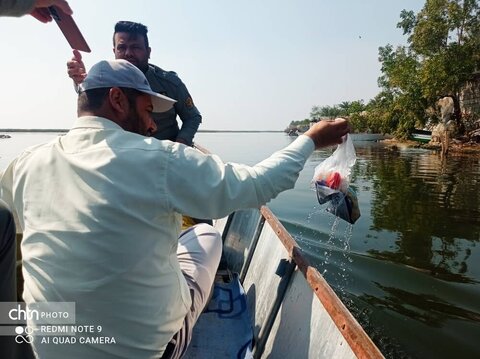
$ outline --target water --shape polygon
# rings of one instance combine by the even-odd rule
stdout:
[[[480,357],[477,341],[480,336],[480,216],[480,157],[471,155],[450,155],[446,163],[441,161],[439,154],[428,150],[387,147],[379,143],[355,142],[358,159],[353,171],[352,180],[357,192],[362,216],[353,226],[332,216],[319,205],[309,185],[315,166],[331,154],[332,150],[316,151],[307,163],[294,189],[281,194],[268,205],[308,254],[312,261],[387,357],[394,358],[469,358]],[[253,164],[295,140],[280,133],[199,133],[196,141],[228,161]],[[26,146],[52,138],[55,134],[14,134],[11,139],[0,140],[0,169],[4,168],[12,157]]]

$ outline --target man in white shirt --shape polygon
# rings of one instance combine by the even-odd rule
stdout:
[[[237,164],[224,164],[217,156],[204,154],[193,148],[169,141],[160,141],[148,137],[157,130],[150,112],[168,110],[175,101],[152,92],[143,73],[126,60],[110,60],[94,65],[81,86],[78,102],[78,118],[70,132],[49,143],[28,149],[11,163],[0,180],[1,196],[17,213],[24,235],[22,246],[25,286],[23,297],[27,304],[39,302],[76,302],[76,325],[102,327],[101,337],[109,338],[107,344],[81,342],[55,345],[41,342],[41,332],[37,331],[33,347],[39,358],[140,358],[181,357],[189,343],[193,326],[206,303],[221,255],[221,237],[214,228],[202,223],[180,233],[181,213],[194,217],[220,218],[240,208],[258,207],[293,186],[305,162],[314,149],[339,143],[350,128],[345,120],[321,121],[290,145],[253,167]],[[31,319],[29,326],[38,328],[38,323]]]

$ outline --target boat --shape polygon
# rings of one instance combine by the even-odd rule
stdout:
[[[411,139],[419,142],[426,143],[430,142],[432,138],[432,132],[427,130],[425,130],[415,129],[411,134]]]
[[[297,243],[267,206],[256,209],[240,210],[223,219],[216,221],[214,225],[222,234],[224,244],[223,257],[216,280],[212,299],[196,325],[185,358],[348,358],[385,358],[380,351],[316,269],[312,267]]]

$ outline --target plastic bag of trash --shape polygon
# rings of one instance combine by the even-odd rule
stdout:
[[[360,213],[356,194],[354,190],[350,185],[350,178],[351,170],[356,161],[356,153],[350,136],[346,135],[343,142],[339,145],[332,155],[325,160],[316,167],[312,181],[316,190],[318,202],[321,204],[329,203],[326,210],[352,224],[360,217]]]

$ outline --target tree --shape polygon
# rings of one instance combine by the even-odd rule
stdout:
[[[398,105],[406,106],[401,112],[398,125],[407,131],[417,122],[424,123],[426,117],[425,112],[428,107],[434,105],[439,98],[448,96],[453,98],[455,109],[454,117],[460,130],[462,117],[459,101],[460,91],[465,82],[471,79],[473,73],[480,68],[480,6],[478,0],[427,0],[421,11],[416,15],[411,11],[403,10],[400,15],[401,20],[397,25],[408,37],[408,47],[398,47],[394,52],[392,46],[388,45],[379,49],[379,58],[382,63],[382,75],[379,79],[379,83],[385,91],[390,91],[394,96],[394,102]]]
[[[310,114],[310,119],[313,120],[317,120],[323,117],[333,118],[337,117],[341,115],[342,111],[340,108],[335,105],[333,106],[327,106],[329,105],[321,107],[319,106],[313,106],[311,111]]]
[[[321,117],[321,113],[322,111],[320,106],[313,106],[310,113],[310,119],[313,120],[317,120]]]
[[[349,110],[352,102],[344,101],[338,105],[338,108],[342,111],[341,115],[345,116],[349,114],[350,111]]]
[[[356,131],[365,131],[369,128],[364,112],[366,108],[363,100],[357,100],[355,101],[344,101],[338,105],[328,106],[313,106],[310,115],[311,120],[317,120],[321,118],[327,118],[346,117],[350,118],[352,126]]]
[[[395,135],[405,138],[415,126],[423,126],[432,113],[428,109],[434,107],[439,98],[448,96],[453,99],[455,107],[454,117],[460,130],[462,129],[459,95],[462,87],[480,67],[480,8],[478,0],[427,0],[421,11],[416,15],[411,11],[403,10],[400,15],[400,21],[397,25],[408,36],[408,46],[398,46],[395,50],[390,44],[379,48],[379,60],[382,65],[382,74],[378,82],[383,91],[379,97],[390,101],[373,101],[369,106],[369,113],[383,114],[379,118],[379,127],[384,128],[386,124],[394,125]],[[388,122],[385,117],[389,117]]]
[[[387,124],[393,125],[388,132],[394,132],[397,137],[406,138],[415,127],[423,127],[428,117],[425,110],[434,103],[434,100],[430,101],[424,95],[422,91],[421,76],[421,70],[422,64],[418,55],[408,47],[398,46],[395,51],[391,45],[379,48],[379,60],[382,64],[381,70],[382,74],[378,81],[379,85],[382,89],[381,97],[385,100],[373,102],[378,106],[382,106],[376,112],[383,112],[381,128],[387,130],[385,126]],[[391,120],[385,120],[386,115]]]
[[[309,128],[310,120],[311,119],[305,119],[303,120],[295,121],[291,121],[288,127],[284,129],[284,132],[288,133],[293,130],[298,131],[305,131]]]
[[[465,128],[458,97],[465,83],[472,79],[476,71],[480,71],[480,0],[426,0],[425,5],[417,15],[412,11],[402,10],[397,27],[403,30],[404,35],[408,35],[407,46],[399,46],[395,48],[389,44],[378,49],[382,75],[377,79],[381,92],[365,106],[362,101],[345,102],[332,106],[313,106],[310,115],[310,120],[326,117],[349,116],[356,131],[379,131],[385,133],[393,133],[398,137],[406,138],[415,127],[424,127],[428,120],[437,120],[434,109],[439,99],[447,96],[453,99],[455,109],[453,117],[456,121],[458,130],[461,134]]]

